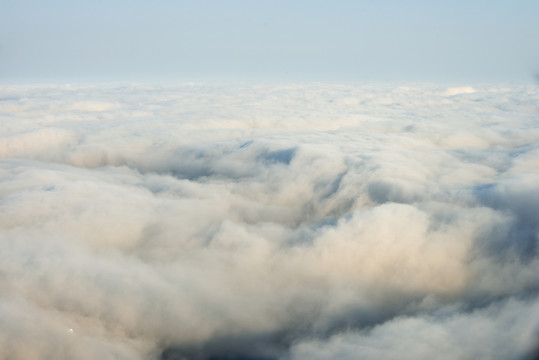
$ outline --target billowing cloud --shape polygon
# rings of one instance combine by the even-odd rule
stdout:
[[[324,85],[256,86],[251,87],[187,84],[172,86],[4,86],[0,93],[0,132],[0,345],[5,359],[71,358],[86,359],[266,359],[403,358],[531,358],[538,347],[539,261],[539,165],[538,90],[532,87],[481,87],[443,88],[425,85],[404,87]]]
[[[459,312],[457,308],[442,308],[432,315],[406,316],[396,317],[385,323],[366,330],[339,333],[324,341],[318,340],[313,341],[305,340],[293,346],[291,359],[328,359],[332,358],[345,359],[378,359],[468,359],[481,358],[490,359],[533,358],[533,351],[539,349],[533,347],[537,334],[538,305],[530,301],[511,300],[494,303],[479,310],[463,313]]]

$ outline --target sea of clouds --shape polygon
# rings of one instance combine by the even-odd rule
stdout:
[[[264,86],[197,84],[165,85],[123,85],[2,86],[0,97],[0,360],[75,359],[213,360],[426,359],[535,359],[539,345],[539,88],[531,86],[444,87],[431,85],[396,86],[310,85]]]

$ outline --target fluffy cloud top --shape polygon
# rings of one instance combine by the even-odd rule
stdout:
[[[539,236],[539,94],[534,87],[484,87],[442,88],[426,85],[405,87],[324,85],[256,86],[249,87],[186,84],[174,86],[18,86],[0,88],[0,346],[2,359],[245,359],[426,358],[469,359],[532,358],[538,346]]]

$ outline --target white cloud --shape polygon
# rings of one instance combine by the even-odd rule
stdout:
[[[473,87],[469,86],[464,86],[462,87],[449,87],[444,93],[444,95],[449,96],[451,96],[463,94],[472,94],[478,92]]]
[[[526,349],[533,349],[536,345],[538,328],[536,320],[539,315],[538,303],[510,300],[500,304],[496,303],[483,309],[467,312],[461,312],[455,309],[442,309],[441,313],[433,316],[399,317],[368,330],[355,332],[351,331],[336,335],[325,341],[306,341],[293,345],[290,359],[367,359],[476,359],[480,358],[491,359],[525,358],[531,355]]]
[[[539,213],[537,154],[539,154],[535,87],[459,89],[463,97],[434,86],[392,87],[388,86],[294,85],[283,87],[241,87],[189,84],[174,86],[92,86],[4,87],[0,104],[2,142],[0,146],[0,311],[10,320],[0,324],[0,342],[11,359],[47,357],[54,352],[57,358],[142,358],[207,357],[211,355],[310,358],[343,358],[361,350],[368,356],[391,358],[407,345],[414,358],[432,357],[438,347],[460,359],[493,354],[516,356],[532,351],[532,334],[495,353],[502,330],[514,321],[531,332],[535,321],[525,314],[537,308]],[[411,340],[417,333],[434,336],[428,343]],[[490,334],[477,336],[470,328]]]

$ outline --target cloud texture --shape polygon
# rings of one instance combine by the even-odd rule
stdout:
[[[124,85],[66,86],[17,86],[0,88],[0,346],[2,359],[291,359],[478,359],[532,359],[538,348],[539,290],[539,92],[533,87],[346,86],[342,85],[234,86],[185,84],[174,86]]]

